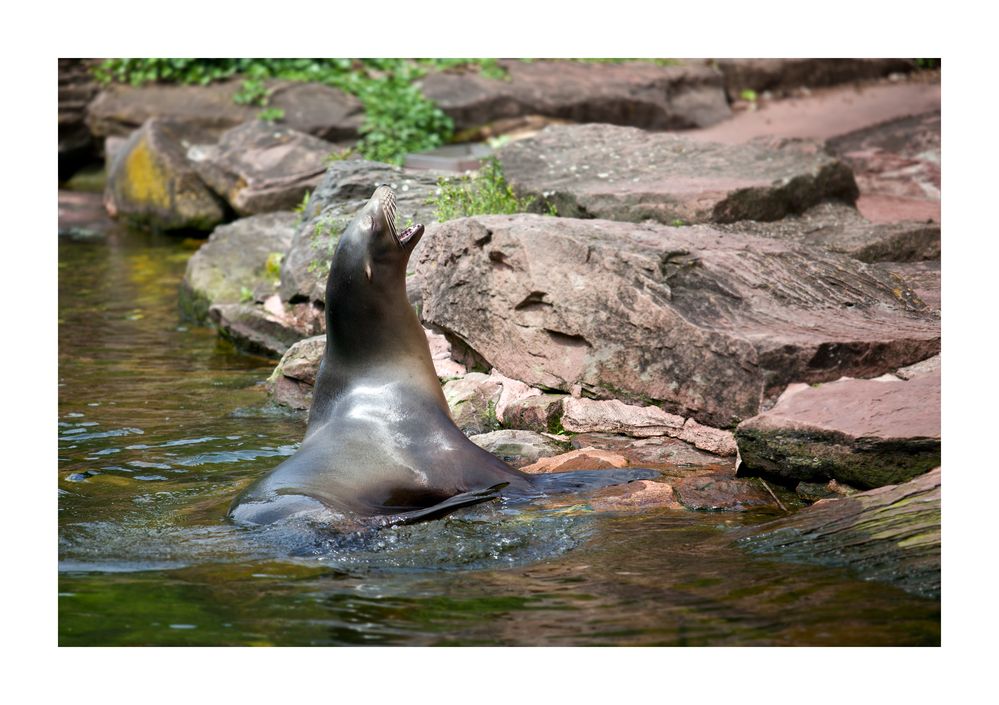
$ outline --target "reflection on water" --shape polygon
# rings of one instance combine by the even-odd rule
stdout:
[[[235,353],[210,330],[183,322],[177,313],[177,289],[192,247],[174,238],[115,231],[104,241],[61,241],[59,268],[59,402],[60,644],[938,644],[940,603],[853,578],[842,570],[786,564],[748,555],[724,541],[725,530],[762,517],[658,511],[638,516],[597,515],[584,505],[559,509],[492,504],[471,508],[441,521],[375,532],[335,533],[319,525],[237,528],[222,520],[229,502],[241,489],[297,449],[305,423],[269,407],[261,384],[273,363]]]

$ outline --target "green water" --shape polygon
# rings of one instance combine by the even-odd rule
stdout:
[[[881,584],[861,581],[840,569],[790,564],[750,555],[726,542],[729,529],[770,516],[655,511],[633,516],[593,513],[582,502],[575,509],[477,507],[445,520],[366,535],[338,535],[316,526],[245,529],[226,524],[223,514],[234,494],[296,450],[305,422],[269,408],[262,384],[273,363],[237,354],[210,330],[180,320],[176,292],[194,245],[175,238],[117,231],[100,241],[59,241],[59,643],[63,645],[411,644],[416,645],[642,645],[940,644],[940,604]]]

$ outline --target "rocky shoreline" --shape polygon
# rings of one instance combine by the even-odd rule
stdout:
[[[190,259],[180,298],[185,317],[215,327],[244,351],[278,360],[267,386],[275,404],[305,412],[323,349],[326,264],[340,232],[377,184],[391,184],[399,197],[399,219],[428,224],[409,266],[410,299],[423,320],[439,377],[456,422],[477,444],[527,472],[638,466],[660,469],[663,478],[605,490],[589,504],[596,511],[755,511],[781,518],[741,541],[796,555],[812,546],[836,554],[831,525],[866,536],[873,512],[894,518],[917,495],[922,513],[899,520],[898,539],[879,537],[860,557],[840,561],[862,573],[929,596],[939,592],[940,338],[939,112],[890,119],[823,141],[768,137],[735,144],[702,141],[695,134],[658,129],[717,127],[732,117],[736,90],[789,91],[799,72],[817,86],[904,70],[899,63],[807,64],[802,60],[785,64],[567,65],[575,94],[552,90],[550,62],[510,63],[508,85],[496,86],[478,74],[444,73],[427,77],[422,87],[466,132],[533,115],[556,123],[500,146],[496,155],[516,193],[533,199],[532,213],[472,216],[436,224],[431,200],[444,174],[342,157],[344,144],[357,137],[358,105],[308,84],[280,86],[274,94],[288,117],[280,126],[257,120],[226,96],[232,85],[107,87],[89,101],[83,120],[109,157],[104,206],[117,219],[147,228],[211,231],[207,241]],[[60,193],[60,232],[72,232],[88,206]],[[77,159],[84,141],[66,118],[67,149]],[[918,534],[918,556],[905,550]]]

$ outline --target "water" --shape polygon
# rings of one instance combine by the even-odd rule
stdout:
[[[304,431],[304,421],[269,407],[263,384],[273,362],[238,354],[211,331],[180,320],[176,297],[186,261],[198,244],[168,237],[114,230],[105,240],[59,241],[59,642],[63,645],[395,644],[424,645],[605,645],[940,644],[940,605],[885,585],[858,580],[843,570],[786,563],[747,554],[726,541],[727,531],[771,516],[654,511],[635,516],[594,513],[584,504],[560,508],[485,505],[433,522],[372,533],[338,534],[314,525],[245,529],[226,524],[223,516],[234,495],[295,450]]]

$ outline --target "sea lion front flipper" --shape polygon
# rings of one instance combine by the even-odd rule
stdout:
[[[471,491],[455,495],[439,503],[429,507],[393,515],[384,519],[384,526],[406,525],[440,518],[461,508],[494,500],[500,497],[500,491],[510,483],[504,482],[485,489]]]

